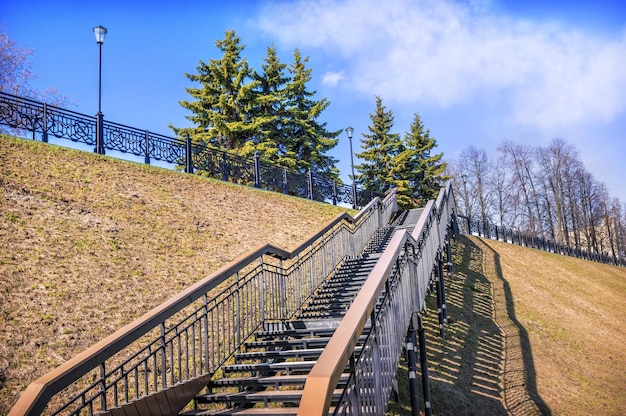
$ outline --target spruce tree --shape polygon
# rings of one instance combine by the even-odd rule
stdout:
[[[248,61],[240,56],[245,47],[234,31],[225,31],[225,39],[214,42],[216,46],[223,54],[222,58],[217,60],[211,59],[208,64],[200,59],[196,74],[184,74],[187,78],[194,82],[200,83],[200,87],[189,87],[185,90],[195,100],[191,101],[184,100],[180,102],[181,106],[191,111],[193,115],[185,116],[196,126],[187,128],[178,128],[170,126],[178,136],[183,137],[189,134],[193,141],[227,149],[239,149],[257,133],[258,127],[251,119],[251,112],[255,104],[255,95],[254,90],[259,82],[251,80],[252,71],[247,62]]]
[[[262,73],[254,72],[252,77],[257,84],[255,91],[255,105],[251,112],[251,119],[255,126],[255,136],[254,140],[246,142],[240,153],[244,155],[250,155],[257,151],[262,159],[276,162],[280,164],[286,153],[284,142],[285,106],[285,92],[286,84],[290,79],[285,73],[287,65],[279,61],[275,46],[267,47],[266,55],[261,66]]]
[[[368,134],[363,133],[361,141],[363,151],[355,156],[365,161],[363,163],[355,166],[358,172],[356,175],[356,182],[365,190],[379,192],[383,192],[393,188],[396,184],[391,174],[395,158],[398,153],[400,142],[399,134],[391,132],[394,122],[393,114],[391,110],[387,111],[380,96],[376,96],[376,108],[374,113],[369,115],[372,123],[368,128],[369,132]]]
[[[284,141],[280,144],[285,150],[283,161],[284,165],[292,166],[302,172],[310,169],[317,174],[323,174],[335,180],[338,176],[338,171],[335,166],[337,160],[325,153],[337,145],[341,131],[329,132],[325,124],[318,121],[322,112],[329,106],[330,102],[325,98],[318,100],[312,99],[317,92],[307,90],[307,84],[312,78],[312,69],[306,67],[309,57],[302,58],[298,49],[294,49],[294,62],[288,67],[291,78],[285,89],[285,105],[286,115],[282,137]]]
[[[447,164],[441,161],[443,153],[431,155],[432,150],[437,146],[436,140],[430,136],[430,131],[424,127],[419,114],[415,113],[409,132],[406,132],[398,153],[394,160],[391,174],[394,183],[398,188],[398,204],[400,209],[409,209],[424,205],[430,199],[435,199],[443,184],[449,177],[442,176]]]

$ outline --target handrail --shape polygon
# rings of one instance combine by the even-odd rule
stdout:
[[[391,273],[407,273],[399,269],[400,257],[405,254],[404,264],[412,264],[413,271],[404,278],[411,285],[410,290],[400,290],[399,296],[409,297],[416,296],[402,292],[416,293],[417,297],[405,301],[404,305],[415,309],[405,311],[404,322],[408,319],[413,311],[421,312],[424,307],[427,286],[437,253],[435,249],[441,249],[444,236],[439,231],[439,227],[443,225],[438,219],[448,222],[452,217],[450,210],[451,187],[449,182],[440,192],[436,201],[430,200],[424,209],[411,235],[405,230],[399,230],[395,232],[389,244],[383,253],[331,338],[328,344],[307,377],[299,409],[297,415],[328,415],[333,392],[349,360],[354,354],[357,341],[362,333],[367,321],[374,327],[374,309],[381,295],[389,286]]]
[[[326,415],[330,406],[333,393],[349,358],[354,352],[358,340],[373,310],[379,295],[387,280],[388,276],[394,265],[394,260],[402,250],[406,241],[411,238],[406,231],[397,231],[393,236],[387,248],[382,255],[348,310],[319,358],[307,377],[298,413],[300,415]]]
[[[71,359],[67,361],[29,385],[11,410],[9,416],[40,414],[54,395],[99,366],[104,366],[105,361],[145,335],[161,326],[163,332],[165,320],[173,316],[228,280],[234,275],[239,278],[238,273],[249,267],[266,255],[282,260],[298,259],[301,253],[311,247],[313,243],[334,230],[339,225],[346,223],[352,224],[355,230],[375,214],[380,215],[381,210],[390,211],[394,207],[395,189],[381,201],[378,197],[371,201],[366,207],[353,217],[345,212],[338,215],[301,244],[290,251],[268,244],[263,245],[248,253],[241,256],[168,300]],[[365,242],[352,245],[359,251]],[[382,213],[387,219],[392,215],[391,211]],[[381,222],[379,217],[375,222]]]

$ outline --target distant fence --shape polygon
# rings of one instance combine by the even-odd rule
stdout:
[[[175,138],[105,120],[100,117],[82,114],[18,96],[0,92],[0,124],[18,130],[31,132],[33,141],[40,135],[42,141],[47,143],[50,136],[94,146],[94,152],[104,154],[106,149],[145,158],[143,163],[150,164],[152,160],[161,161],[177,165],[189,173],[201,171],[208,176],[222,180],[238,183],[318,201],[362,207],[376,196],[373,192],[357,189],[328,177],[311,171],[304,173],[294,171],[261,159],[257,156],[251,159],[223,150],[192,142],[190,138]]]
[[[471,220],[468,216],[457,215],[459,228],[461,233],[470,235],[474,235],[504,242],[551,252],[592,261],[626,267],[626,260],[615,257],[607,253],[594,252],[555,242],[554,241],[515,229],[488,224],[487,228],[481,220]]]

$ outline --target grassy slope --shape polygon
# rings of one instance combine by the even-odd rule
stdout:
[[[285,248],[293,248],[340,212],[340,208],[221,182],[38,143],[0,136],[0,413],[4,415],[26,385],[47,371],[238,256],[266,242]]]
[[[446,327],[446,341],[442,343],[439,333],[434,294],[428,298],[429,310],[425,318],[427,337],[433,413],[437,415],[622,415],[626,414],[626,335],[626,269],[609,266],[493,241],[462,237],[454,250],[454,274],[447,282],[447,300],[450,322]],[[401,402],[392,406],[389,414],[411,415],[406,386],[401,386]],[[405,362],[399,370],[399,381],[404,385],[407,374]]]
[[[29,381],[156,305],[176,291],[268,239],[280,246],[291,247],[336,214],[337,208],[296,199],[26,141],[0,138],[0,411],[2,415]],[[439,339],[434,300],[429,298],[431,312],[426,316],[433,406],[435,415],[510,414],[532,414],[538,410],[555,415],[626,414],[626,359],[625,350],[626,270],[471,237],[461,239],[455,250],[455,274],[447,281],[449,321],[445,344]],[[391,414],[410,414],[404,389],[401,403],[392,407]]]
[[[501,266],[501,274],[509,284],[512,297],[512,306],[520,325],[527,334],[535,370],[537,391],[554,415],[626,415],[626,268],[614,267],[529,249],[521,249],[504,243],[485,241],[487,254],[491,249],[496,255],[496,267]]]

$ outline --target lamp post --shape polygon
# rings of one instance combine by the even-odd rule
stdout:
[[[352,140],[354,129],[350,126],[346,128],[347,135],[349,139],[350,149],[351,164],[352,182],[352,194],[353,204],[351,208],[356,209],[357,204],[356,195],[356,188],[354,168],[352,141]]]
[[[104,147],[103,130],[103,115],[101,111],[101,89],[102,57],[102,46],[104,42],[105,36],[107,33],[107,29],[99,25],[93,28],[97,43],[99,47],[99,63],[98,86],[98,112],[96,115],[96,147],[94,150],[95,153],[101,154],[105,153]]]

